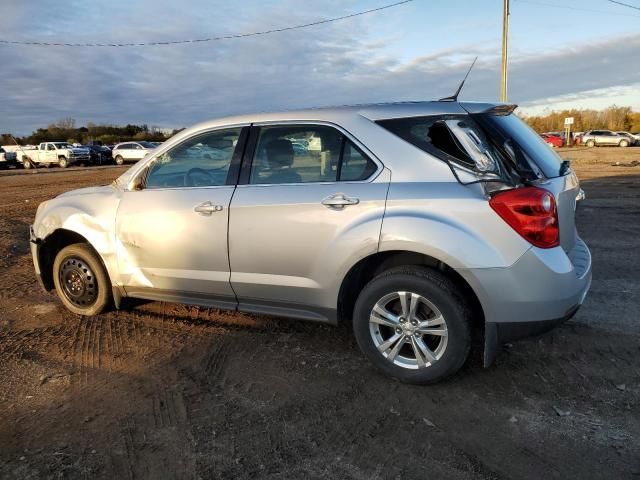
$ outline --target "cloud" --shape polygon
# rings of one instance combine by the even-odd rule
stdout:
[[[2,110],[0,132],[25,133],[63,117],[75,117],[78,123],[144,123],[166,127],[187,126],[201,120],[229,114],[315,106],[386,101],[435,99],[452,93],[476,54],[480,57],[463,93],[463,99],[489,101],[498,98],[499,53],[492,39],[480,39],[472,45],[461,45],[402,62],[384,49],[385,39],[376,37],[369,19],[362,17],[306,29],[256,37],[183,46],[124,48],[51,48],[0,46],[0,86]],[[298,24],[323,18],[322,11],[303,8],[291,0],[270,3],[269,9],[262,8],[263,3],[247,2],[240,8],[229,4],[213,10],[205,1],[190,7],[191,16],[176,6],[156,13],[151,2],[139,2],[130,6],[122,0],[114,1],[109,11],[86,6],[84,2],[75,2],[71,8],[61,9],[44,0],[26,3],[10,0],[3,14],[2,38],[63,40],[68,41],[135,41],[193,38]],[[538,53],[511,60],[510,91],[512,101],[529,103],[546,98],[640,83],[640,69],[629,60],[630,51],[640,51],[640,34],[574,46],[559,53]],[[325,1],[325,10],[337,15],[358,10],[356,2]]]

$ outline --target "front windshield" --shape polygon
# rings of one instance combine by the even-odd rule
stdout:
[[[524,122],[514,114],[502,115],[491,113],[473,115],[474,119],[482,126],[501,153],[507,156],[521,176],[531,179],[535,176],[541,176],[540,172],[544,177],[551,178],[561,176],[562,159],[545,143],[543,139]]]
[[[55,147],[59,149],[74,148],[68,143],[54,143]]]

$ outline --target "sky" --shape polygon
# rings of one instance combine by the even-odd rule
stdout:
[[[180,45],[109,48],[51,47],[0,44],[0,131],[23,135],[65,117],[75,118],[78,126],[89,122],[115,124],[137,123],[164,128],[181,128],[200,121],[233,114],[357,103],[436,99],[452,94],[475,56],[479,59],[459,99],[470,101],[498,101],[499,90],[503,0],[415,0],[407,4],[353,18],[297,30],[245,38]],[[524,114],[539,114],[568,107],[601,108],[614,104],[640,108],[640,0],[625,0],[638,11],[606,0],[511,0],[509,76],[509,103],[517,103]],[[386,5],[395,0],[190,0],[186,2],[159,0],[2,0],[0,6],[0,40],[79,43],[140,42],[182,40],[252,32],[313,22]]]

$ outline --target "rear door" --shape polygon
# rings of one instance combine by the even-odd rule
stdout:
[[[118,154],[121,156],[126,160],[130,160],[133,158],[132,155],[132,144],[130,143],[126,143],[121,145],[118,149]]]
[[[377,251],[378,242],[389,179],[382,171],[382,166],[353,139],[333,126],[318,124],[271,124],[253,127],[244,161],[240,180],[231,204],[229,230],[231,284],[238,298],[240,310],[269,313],[323,321],[330,320],[336,307],[337,289],[347,265],[352,265],[358,257]]]

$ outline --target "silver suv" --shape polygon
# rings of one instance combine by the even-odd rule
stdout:
[[[484,365],[490,365],[501,342],[547,330],[572,316],[584,300],[591,281],[591,256],[577,233],[573,217],[581,191],[575,173],[513,113],[515,106],[441,101],[344,107],[231,117],[200,124],[176,135],[110,185],[67,192],[40,205],[30,234],[35,271],[45,289],[55,289],[66,308],[80,315],[95,315],[126,297],[184,303],[331,323],[351,322],[359,346],[372,362],[389,375],[411,383],[431,383],[457,371],[468,357],[473,329],[484,332]]]
[[[612,146],[627,147],[633,143],[627,136],[608,130],[591,130],[583,135],[581,140],[583,144],[589,147],[600,146]]]

